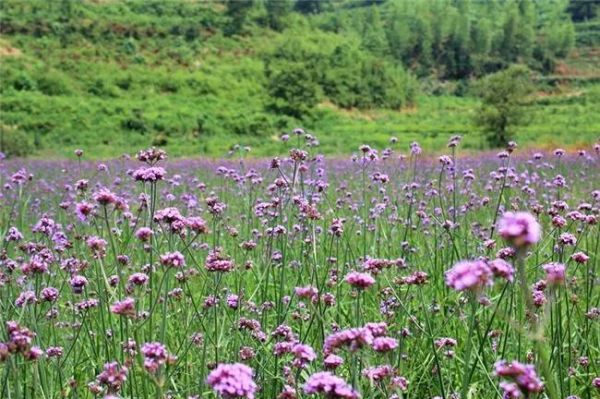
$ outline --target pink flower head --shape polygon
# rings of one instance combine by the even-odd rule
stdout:
[[[168,267],[176,268],[180,268],[185,266],[185,259],[183,255],[178,251],[171,252],[160,256],[161,265],[162,264]]]
[[[491,283],[492,271],[488,265],[483,261],[479,260],[473,261],[462,261],[457,263],[454,267],[447,271],[445,275],[447,285],[458,291],[469,290],[478,290]]]
[[[533,393],[540,393],[543,389],[543,384],[537,375],[534,366],[515,362],[508,363],[505,361],[500,361],[495,364],[495,376],[502,377],[512,380],[511,383],[500,384],[505,393],[514,395],[509,397],[515,397],[515,389],[517,389],[523,394],[527,396]]]
[[[374,339],[372,346],[375,351],[380,352],[386,352],[390,351],[394,349],[398,346],[398,342],[399,341],[394,338],[390,337],[378,337]]]
[[[345,281],[351,285],[356,288],[363,289],[367,288],[371,286],[375,283],[375,279],[370,275],[366,273],[362,273],[354,271],[348,274],[345,278]]]
[[[550,263],[543,266],[543,268],[546,273],[546,282],[551,285],[554,284],[556,285],[564,283],[565,277],[565,270],[566,268],[564,264],[558,263]]]
[[[541,233],[541,227],[533,215],[526,212],[506,212],[501,218],[498,224],[498,234],[516,247],[523,247],[537,243],[540,239]]]
[[[222,253],[220,248],[217,248],[209,252],[205,262],[205,269],[210,272],[227,272],[232,270],[235,266],[234,262],[228,257],[223,254]]]
[[[512,282],[514,278],[514,269],[509,263],[502,259],[498,258],[489,262],[489,266],[492,271],[494,276],[506,279],[508,281]]]
[[[240,363],[234,364],[220,364],[207,376],[207,382],[212,388],[215,391],[225,399],[241,398],[254,399],[257,386],[253,380],[253,370],[249,367]]]
[[[148,372],[155,373],[161,365],[163,365],[173,358],[167,351],[166,347],[162,344],[158,342],[151,342],[143,344],[141,348],[141,352],[144,357],[144,366]]]
[[[318,372],[311,375],[304,386],[304,391],[307,395],[318,394],[324,394],[327,399],[355,399],[360,398],[360,394],[357,392],[341,378],[334,375],[329,372]]]
[[[127,317],[135,317],[136,313],[135,306],[135,301],[132,297],[128,297],[123,300],[115,302],[110,309],[112,313]]]

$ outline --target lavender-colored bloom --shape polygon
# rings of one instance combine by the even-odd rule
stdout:
[[[205,262],[205,269],[210,272],[228,272],[232,270],[235,266],[234,262],[224,255],[222,254],[221,249],[217,248],[209,252]]]
[[[479,260],[473,261],[462,261],[458,263],[452,268],[446,272],[445,277],[447,285],[458,291],[469,290],[478,290],[492,283],[492,271],[488,265],[483,261]]]
[[[355,288],[365,289],[371,286],[375,283],[375,279],[370,275],[366,273],[362,273],[354,271],[348,274],[345,278],[345,281]]]
[[[550,263],[543,266],[543,268],[546,273],[546,283],[553,285],[563,284],[565,280],[565,272],[566,268],[564,264],[558,263]]]
[[[160,366],[164,364],[169,360],[170,356],[167,351],[166,347],[162,344],[158,342],[151,342],[149,343],[145,343],[141,348],[141,352],[144,357],[144,366],[146,370],[152,373],[156,372]]]
[[[541,232],[541,228],[534,216],[526,212],[520,212],[514,213],[510,212],[506,212],[501,218],[498,224],[498,234],[517,248],[535,244],[540,240]]]
[[[175,252],[170,252],[160,256],[160,260],[162,265],[173,268],[180,268],[185,266],[185,259],[183,255],[178,251],[173,251]]]
[[[375,338],[372,344],[373,349],[378,352],[387,352],[397,348],[398,344],[398,340],[394,338],[390,337],[378,337],[376,338]]]
[[[111,312],[119,315],[132,318],[136,315],[135,305],[135,301],[132,297],[128,297],[123,300],[115,302],[110,308]]]
[[[304,386],[304,393],[309,395],[316,394],[324,394],[327,399],[355,399],[360,398],[360,394],[357,392],[341,378],[334,375],[329,372],[318,372],[311,375]]]
[[[100,385],[104,385],[107,389],[109,393],[117,393],[121,388],[125,381],[127,377],[128,372],[128,368],[120,365],[116,362],[105,363],[103,370],[97,377],[97,381]]]
[[[136,231],[135,235],[140,241],[145,242],[149,241],[153,234],[153,230],[147,227],[141,227]]]
[[[48,287],[41,290],[40,296],[43,301],[51,302],[55,302],[58,298],[59,294],[59,292],[56,288],[52,287]]]
[[[489,262],[489,266],[492,271],[494,276],[503,278],[510,282],[512,282],[514,278],[514,268],[507,262],[502,259],[498,258]]]
[[[253,399],[257,390],[257,386],[253,379],[253,370],[249,367],[240,363],[232,364],[220,364],[207,376],[207,384],[224,399],[242,398]]]
[[[494,365],[495,370],[494,374],[499,377],[507,378],[514,384],[508,385],[505,384],[501,387],[507,392],[514,395],[515,384],[521,393],[527,396],[533,393],[538,393],[543,390],[544,386],[540,379],[538,377],[533,365],[528,365],[517,362],[516,361],[508,363],[505,361],[499,361]]]

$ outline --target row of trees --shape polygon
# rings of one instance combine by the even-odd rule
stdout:
[[[404,0],[335,2],[310,0],[227,0],[227,14],[230,19],[224,33],[231,35],[242,33],[252,9],[263,7],[264,12],[257,22],[278,31],[284,30],[288,26],[290,13],[296,11],[311,15],[311,27],[348,35],[356,35],[362,38],[362,47],[374,55],[387,58],[408,67],[420,75],[435,75],[442,78],[459,79],[487,74],[504,68],[511,63],[520,62],[538,70],[552,70],[556,59],[567,54],[575,43],[575,32],[568,9],[569,0],[558,0],[538,2],[531,0],[508,1],[492,0],[482,2],[469,0],[450,0],[422,1]],[[590,7],[583,9],[578,8],[574,11],[580,19]]]

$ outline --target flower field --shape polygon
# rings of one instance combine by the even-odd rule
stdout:
[[[170,160],[164,151],[153,148],[103,163],[89,161],[79,149],[71,161],[0,160],[0,398],[429,398],[598,398],[600,394],[600,145],[580,152],[522,152],[513,142],[501,153],[460,156],[460,137],[452,137],[445,156],[434,157],[416,143],[400,149],[392,137],[389,147],[379,151],[362,145],[351,159],[330,159],[317,155],[316,138],[297,128],[286,141],[290,152],[272,160],[245,159],[245,148],[236,148],[228,160]]]

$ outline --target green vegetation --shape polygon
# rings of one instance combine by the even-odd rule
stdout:
[[[526,113],[524,103],[525,99],[533,92],[534,88],[532,84],[530,71],[526,67],[515,65],[504,70],[485,77],[478,84],[478,95],[482,100],[482,106],[475,116],[475,122],[487,134],[489,143],[496,146],[506,146],[514,136],[514,129],[525,121]]]
[[[557,144],[579,146],[596,141],[600,132],[600,118],[594,110],[600,105],[599,77],[596,63],[599,26],[593,9],[568,8],[568,1],[473,2],[465,0],[418,2],[403,0],[373,1],[299,1],[259,0],[212,2],[184,1],[33,1],[8,0],[1,2],[0,59],[0,121],[22,145],[3,141],[2,150],[17,155],[9,146],[37,156],[66,156],[79,146],[95,157],[109,157],[150,145],[166,146],[171,154],[183,156],[204,155],[221,156],[236,142],[253,147],[253,156],[269,155],[281,149],[278,135],[300,125],[319,133],[322,153],[346,154],[362,143],[383,146],[392,134],[404,145],[415,139],[435,150],[443,148],[450,134],[463,133],[467,149],[487,148],[485,129],[478,129],[473,117],[481,106],[473,81],[517,63],[529,66],[539,88],[520,109],[528,122],[513,129],[521,145],[550,146]]]

